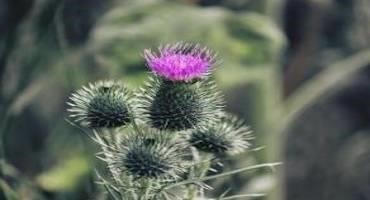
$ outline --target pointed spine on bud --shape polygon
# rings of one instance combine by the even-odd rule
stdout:
[[[224,103],[222,95],[218,90],[214,82],[210,80],[204,80],[191,83],[181,83],[164,80],[157,77],[153,77],[137,97],[138,101],[138,110],[150,126],[162,130],[179,131],[203,127],[209,124],[214,124],[219,120],[222,113]]]
[[[189,156],[188,145],[185,140],[175,137],[171,134],[148,128],[144,128],[141,132],[133,131],[122,134],[121,137],[115,146],[110,147],[105,149],[105,160],[108,164],[112,174],[122,177],[130,177],[134,180],[152,180],[161,183],[170,182],[179,179],[184,172],[185,174],[190,162],[185,159]]]
[[[67,104],[71,107],[67,110],[70,112],[70,117],[77,123],[84,127],[93,128],[111,128],[124,126],[131,122],[133,113],[129,113],[132,111],[132,95],[128,89],[118,82],[110,81],[99,81],[95,83],[91,83],[87,86],[83,87],[71,95],[70,100]]]
[[[248,126],[244,125],[243,121],[233,116],[227,115],[223,117],[221,122],[214,126],[208,126],[207,128],[203,128],[195,130],[190,133],[189,140],[190,143],[199,150],[204,152],[211,153],[218,155],[233,155],[241,153],[248,149],[251,144],[250,142],[253,138],[251,131]]]

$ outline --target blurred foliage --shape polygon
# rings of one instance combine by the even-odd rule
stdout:
[[[80,155],[76,155],[76,158],[71,158],[64,160],[62,164],[58,165],[51,169],[39,175],[36,180],[41,187],[48,191],[66,191],[71,190],[77,186],[79,182],[78,182],[82,177],[86,175],[89,169],[89,163]]]
[[[219,74],[223,74],[223,77],[234,77],[222,72],[226,70],[230,73],[239,73],[240,68],[254,67],[275,62],[283,43],[283,38],[278,30],[269,19],[263,16],[254,13],[236,14],[220,8],[210,8],[202,9],[190,6],[172,3],[153,3],[150,4],[127,6],[120,7],[112,10],[99,22],[89,43],[88,51],[95,59],[97,65],[105,69],[109,68],[109,75],[113,77],[125,74],[139,74],[145,71],[145,65],[141,55],[143,49],[158,46],[156,45],[180,41],[190,41],[199,42],[209,46],[217,51],[222,57],[222,64]]]

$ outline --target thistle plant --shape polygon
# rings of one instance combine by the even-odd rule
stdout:
[[[106,165],[108,174],[97,173],[99,181],[105,188],[110,199],[121,200],[162,200],[179,199],[184,200],[207,199],[203,191],[210,188],[204,181],[262,167],[273,166],[277,163],[264,164],[213,175],[208,175],[213,162],[220,162],[215,158],[235,155],[244,152],[250,148],[253,137],[249,128],[239,119],[223,111],[224,101],[221,93],[218,89],[212,75],[217,61],[215,54],[209,49],[198,44],[186,43],[177,43],[159,47],[158,51],[145,50],[143,55],[151,74],[145,86],[134,92],[127,89],[122,83],[114,81],[100,81],[86,86],[72,94],[68,103],[70,116],[75,123],[92,131],[91,137],[101,148],[101,152],[98,156]],[[257,196],[261,194],[248,194],[218,198],[227,199],[244,198],[250,196]]]

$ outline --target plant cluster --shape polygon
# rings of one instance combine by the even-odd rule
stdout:
[[[100,81],[83,87],[71,95],[68,110],[73,121],[83,127],[93,130],[92,138],[101,146],[102,152],[98,155],[106,164],[110,177],[106,178],[98,173],[100,180],[111,199],[138,200],[159,200],[178,199],[185,200],[206,199],[203,191],[209,187],[204,181],[254,168],[251,167],[221,174],[209,175],[213,163],[220,162],[221,158],[241,153],[247,150],[253,137],[249,128],[240,120],[223,111],[224,100],[213,79],[212,75],[217,63],[216,55],[209,49],[196,44],[188,43],[177,43],[159,47],[156,51],[144,50],[144,57],[151,74],[149,80],[145,86],[133,92],[126,88],[121,82],[113,81]],[[233,197],[220,197],[220,199],[230,199]],[[237,195],[243,199],[248,195]]]

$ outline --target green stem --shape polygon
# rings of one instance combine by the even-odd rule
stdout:
[[[6,161],[5,150],[5,135],[8,123],[10,119],[9,112],[6,112],[4,118],[1,122],[0,129],[0,174],[3,174],[3,165]]]
[[[136,131],[140,134],[142,135],[142,133],[137,124],[135,120],[136,117],[135,116],[133,113],[134,113],[132,109],[129,107],[128,109],[131,120],[132,118],[132,123],[133,127],[135,130]]]
[[[197,192],[197,187],[194,185],[188,185],[187,188],[187,195],[186,200],[194,200],[196,196]]]
[[[212,160],[213,159],[208,156],[206,156],[202,158],[202,160],[206,160],[206,162],[202,162],[200,168],[199,167],[200,175],[199,177],[201,178],[205,177],[210,169]]]
[[[204,155],[200,156],[200,160],[203,162],[200,162],[196,165],[191,167],[191,172],[189,173],[193,176],[191,178],[195,177],[200,178],[202,178],[207,175],[208,170],[209,171],[211,164],[211,158],[209,154],[202,154]],[[186,186],[187,190],[187,200],[192,200],[197,196],[198,190],[200,194],[202,194],[201,189],[200,187],[195,185],[190,184]]]
[[[136,131],[140,134],[142,134],[142,133],[137,124],[135,120],[135,118],[131,118],[133,119],[132,123],[133,127],[135,130]]]
[[[235,195],[221,198],[223,199],[221,200],[226,200],[241,199],[245,199],[247,197],[262,197],[266,195],[263,194],[244,194],[240,195]]]
[[[152,187],[152,181],[149,179],[146,186],[145,191],[144,195],[145,193],[145,199],[143,200],[149,199],[147,198],[151,195],[150,194]]]

